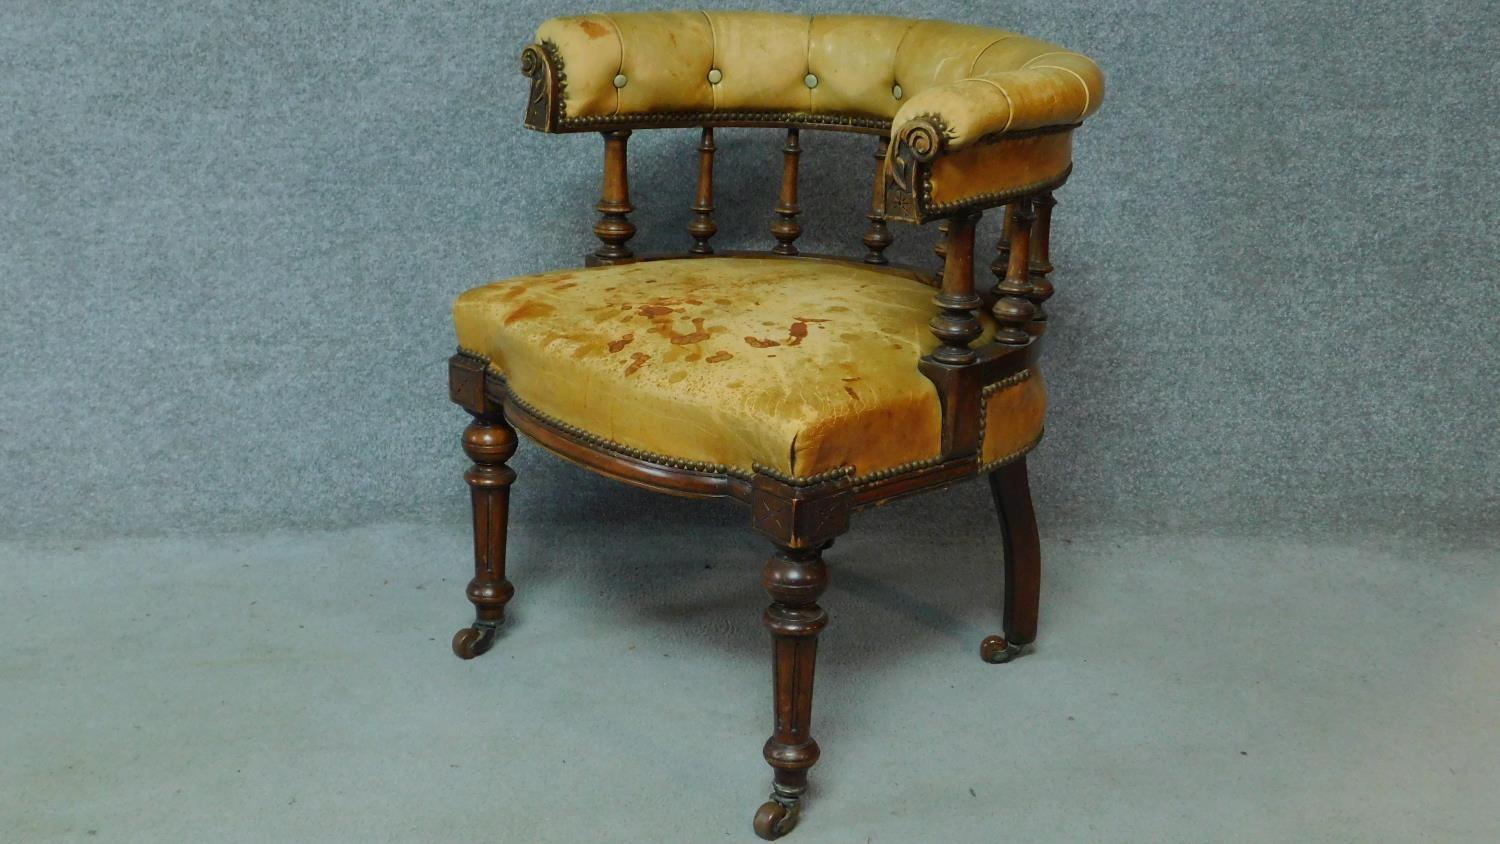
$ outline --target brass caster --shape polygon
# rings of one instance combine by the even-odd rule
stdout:
[[[800,804],[794,801],[789,805],[773,799],[766,802],[756,812],[753,823],[756,834],[764,840],[775,840],[794,830],[800,815]]]
[[[468,660],[487,652],[492,646],[496,638],[496,627],[493,623],[477,622],[473,625],[459,630],[454,636],[452,642],[452,648],[455,655],[464,660]]]
[[[1023,646],[1009,643],[1002,635],[992,635],[985,638],[981,644],[981,656],[984,661],[991,664],[1003,664],[1009,662],[1022,653]]]

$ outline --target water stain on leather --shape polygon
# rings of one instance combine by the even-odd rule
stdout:
[[[664,326],[662,333],[670,338],[670,342],[675,345],[682,345],[699,343],[710,338],[711,334],[704,330],[704,318],[692,318],[694,331],[687,334],[678,334],[672,331],[670,326]]]
[[[648,354],[637,352],[632,355],[632,362],[628,365],[624,371],[624,375],[628,377],[632,375],[642,367],[652,357]]]
[[[746,336],[744,339],[747,344],[755,348],[768,348],[780,346],[780,342],[775,340],[758,338],[751,336]]]
[[[789,346],[799,346],[808,333],[808,327],[807,323],[800,320],[792,323],[789,329],[790,341],[786,344]]]
[[[590,39],[596,39],[604,37],[609,34],[609,30],[600,24],[590,20],[584,20],[579,22],[580,27]]]
[[[608,343],[608,348],[611,354],[619,352],[636,338],[633,332],[627,333],[618,339]]]
[[[665,305],[643,305],[638,308],[638,313],[642,316],[650,318],[667,315],[675,312],[680,309],[675,309]]]
[[[555,312],[554,306],[539,302],[527,302],[522,304],[507,315],[503,322],[504,325],[509,326],[521,320],[536,317],[548,316]]]
[[[733,358],[733,354],[726,351],[721,350],[706,358],[705,362],[711,364],[726,361]]]
[[[860,397],[854,389],[846,385],[845,385],[843,389],[850,397],[857,401],[858,401]]]

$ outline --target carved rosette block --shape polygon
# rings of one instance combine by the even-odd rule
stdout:
[[[801,235],[802,227],[798,219],[801,210],[798,200],[798,178],[799,158],[801,153],[799,128],[789,128],[787,132],[787,139],[783,151],[783,176],[779,200],[775,212],[777,219],[771,224],[771,231],[778,243],[771,251],[776,254],[794,256],[800,253],[793,243]]]
[[[1010,244],[1006,277],[992,290],[996,299],[991,311],[1000,323],[995,335],[996,342],[1008,345],[1026,345],[1032,336],[1025,329],[1036,315],[1036,305],[1028,298],[1031,293],[1029,258],[1029,245],[1034,217],[1031,198],[1023,198],[1008,206]]]

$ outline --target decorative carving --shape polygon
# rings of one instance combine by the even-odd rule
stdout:
[[[787,130],[787,139],[783,150],[783,175],[779,203],[775,210],[777,217],[770,229],[778,243],[772,250],[775,254],[793,256],[799,253],[793,242],[801,235],[802,227],[797,218],[801,210],[798,201],[798,165],[801,152],[800,141],[800,130],[794,127]]]
[[[713,199],[713,170],[716,148],[714,140],[714,131],[712,127],[703,127],[699,149],[699,173],[695,203],[692,208],[695,217],[688,227],[689,234],[693,237],[695,242],[690,251],[695,254],[712,254],[713,250],[708,241],[717,233],[717,226],[713,217],[714,208]]]
[[[782,545],[795,548],[819,546],[847,530],[852,500],[849,492],[853,484],[847,473],[816,485],[793,487],[765,474],[758,474],[753,480],[751,493],[752,527]]]
[[[876,265],[885,265],[890,262],[882,253],[892,244],[894,239],[887,224],[880,197],[880,187],[884,177],[884,167],[889,148],[890,140],[888,136],[881,136],[874,156],[877,163],[875,193],[872,203],[872,208],[866,218],[871,222],[862,239],[868,250],[863,262]]]
[[[556,131],[562,113],[563,95],[565,83],[561,58],[556,45],[550,42],[529,45],[522,51],[520,67],[522,74],[531,80],[524,122],[527,127],[544,132]]]
[[[1030,342],[1030,336],[1025,327],[1035,316],[1036,306],[1027,298],[1031,293],[1029,270],[1029,246],[1034,216],[1030,196],[1011,203],[1008,207],[1010,244],[1006,277],[992,290],[996,299],[991,311],[1000,323],[995,335],[996,342],[1019,347]]]

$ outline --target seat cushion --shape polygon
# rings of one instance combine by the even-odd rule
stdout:
[[[830,260],[716,257],[657,261],[541,273],[498,282],[464,292],[453,306],[459,345],[503,373],[513,396],[535,412],[618,446],[745,476],[760,468],[800,479],[851,466],[858,477],[940,457],[941,413],[935,386],[916,367],[937,342],[928,328],[934,290],[910,273]],[[1037,373],[993,393],[984,411],[985,439],[981,460],[993,461],[1031,446],[1040,434],[1046,396],[1041,377]],[[986,316],[983,344],[994,328]]]

